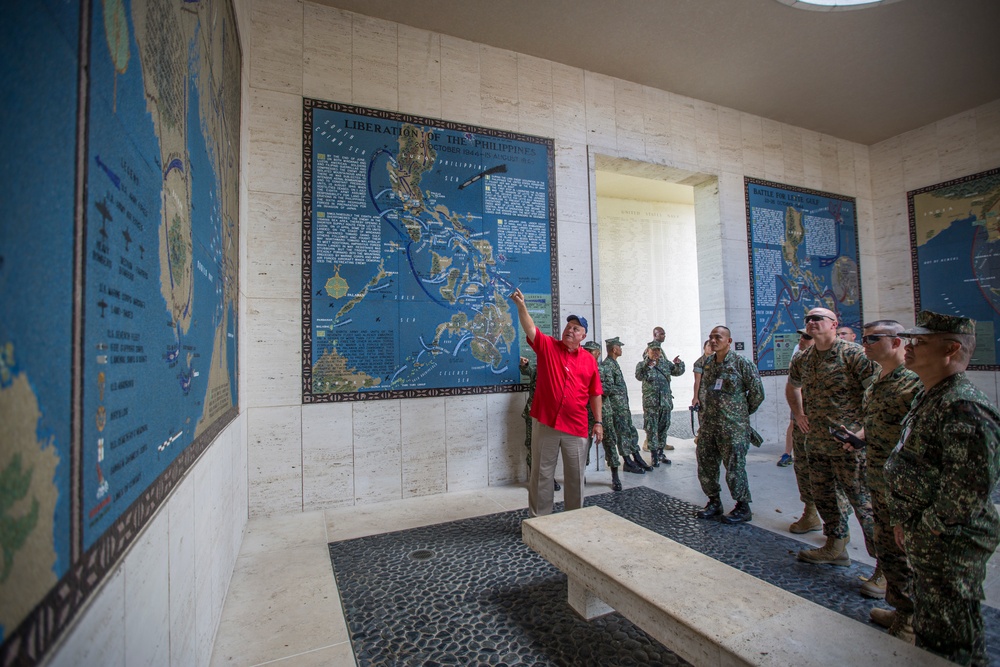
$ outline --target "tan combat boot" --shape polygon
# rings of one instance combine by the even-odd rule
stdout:
[[[915,633],[911,623],[911,617],[897,612],[891,625],[888,630],[889,634],[894,636],[911,645],[915,645]]]
[[[831,564],[841,566],[849,566],[851,561],[846,552],[847,539],[843,538],[838,538],[827,536],[825,545],[817,549],[799,551],[797,555],[799,560],[815,564]]]
[[[802,534],[821,530],[822,523],[818,515],[814,504],[810,503],[805,505],[803,515],[789,526],[789,532],[796,534]]]
[[[882,627],[887,629],[892,626],[897,614],[896,610],[884,609],[875,607],[870,610],[870,617],[873,622]]]
[[[886,580],[879,566],[877,566],[871,577],[862,584],[860,591],[863,596],[874,599],[884,599],[886,592]]]

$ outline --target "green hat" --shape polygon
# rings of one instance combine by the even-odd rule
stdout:
[[[654,341],[650,341],[647,345],[647,349],[654,349],[661,350],[661,344],[659,341],[653,340]]]
[[[941,314],[926,310],[920,312],[916,318],[916,325],[897,334],[903,337],[926,334],[942,334],[946,333],[975,335],[975,321],[969,318]]]
[[[615,338],[610,338],[605,340],[606,345],[611,346],[621,346],[623,345],[618,337],[613,337]]]
[[[595,341],[586,341],[582,346],[584,349],[593,351],[594,350],[600,350],[600,344]]]

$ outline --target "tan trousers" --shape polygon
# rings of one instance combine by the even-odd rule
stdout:
[[[583,482],[586,465],[586,457],[589,443],[586,437],[573,436],[540,423],[536,419],[532,419],[531,451],[532,463],[529,485],[529,516],[544,516],[552,513],[554,492],[553,483],[559,453],[562,452],[564,469],[564,495],[565,511],[582,508],[583,500]]]

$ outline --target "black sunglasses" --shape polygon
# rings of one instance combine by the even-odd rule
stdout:
[[[869,345],[877,343],[879,339],[884,338],[892,338],[897,337],[893,334],[870,334],[868,335],[863,335],[861,338],[862,345],[863,344]]]
[[[834,322],[834,318],[828,316],[822,315],[807,315],[804,319],[805,323],[812,322],[818,322],[824,319],[828,319]]]

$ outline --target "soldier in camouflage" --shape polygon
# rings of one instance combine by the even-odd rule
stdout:
[[[647,344],[647,356],[636,365],[635,378],[642,382],[644,425],[653,459],[663,461],[662,452],[666,444],[673,406],[673,396],[670,385],[671,377],[683,375],[685,368],[684,362],[677,355],[672,362],[663,358],[660,341],[654,340]]]
[[[969,319],[923,311],[917,315],[916,326],[899,334],[907,339],[904,362],[924,383],[903,423],[900,438],[884,469],[894,534],[898,546],[905,551],[913,573],[914,628],[917,644],[961,665],[988,665],[980,605],[987,562],[1000,542],[1000,517],[990,497],[1000,476],[1000,414],[989,398],[973,385],[964,372],[975,349],[975,322]]]
[[[857,514],[862,528],[868,553],[875,557],[871,503],[863,475],[866,461],[864,450],[845,452],[841,442],[832,435],[836,426],[843,425],[852,432],[862,429],[862,396],[878,366],[866,357],[860,345],[842,340],[836,337],[837,316],[826,308],[813,308],[805,317],[807,333],[813,337],[814,344],[793,358],[790,365],[786,396],[798,427],[806,436],[807,472],[816,508],[824,523],[825,545],[817,549],[799,551],[797,557],[806,562],[850,566],[850,559],[845,550],[849,535],[847,506],[837,497],[839,488]]]
[[[733,524],[752,520],[750,507],[751,497],[746,474],[746,455],[751,443],[751,429],[749,415],[755,412],[764,399],[763,386],[755,365],[731,350],[731,332],[726,326],[714,327],[709,337],[712,354],[704,363],[698,399],[700,406],[700,429],[696,449],[699,483],[710,500],[698,517],[707,519],[722,515],[723,509],[719,494],[721,489],[719,481],[720,463],[725,465],[727,486],[737,506],[723,520]]]
[[[633,438],[632,432],[633,428],[626,385],[618,360],[622,353],[622,342],[616,337],[605,340],[607,356],[600,366],[601,377],[606,407],[605,421],[614,421],[615,438],[614,443],[621,454],[626,472],[642,474],[651,468],[643,461],[639,452],[637,437]]]
[[[535,390],[537,371],[535,364],[529,359],[525,357],[520,357],[519,369],[522,377],[528,383],[528,392],[525,406],[522,412],[522,416],[526,423],[525,446],[527,450],[526,457],[526,464],[530,472],[532,463],[531,448],[532,419],[530,415],[531,405]],[[555,492],[561,490],[561,486],[554,479],[553,483]]]
[[[615,425],[606,401],[607,393],[602,397],[606,400],[603,405],[602,414],[604,421],[604,436],[601,442],[604,448],[606,462],[612,473],[612,487],[614,491],[621,491],[622,487],[618,473],[620,463],[615,442],[618,436],[615,430]],[[605,377],[604,365],[600,360],[600,344],[595,341],[587,341],[581,346],[593,355],[598,362],[599,373],[603,384]],[[593,432],[593,427],[596,421],[588,407],[588,418],[589,432]],[[590,463],[588,447],[587,466]]]

